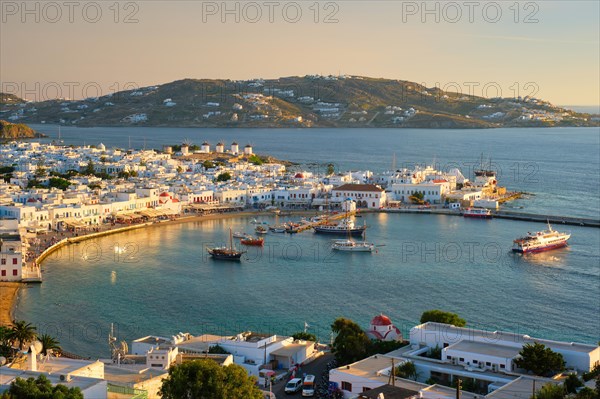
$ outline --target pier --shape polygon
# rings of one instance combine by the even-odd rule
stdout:
[[[584,227],[591,227],[600,228],[600,220],[596,219],[553,215],[546,215],[508,211],[496,211],[492,213],[493,218],[521,221],[546,223],[579,226]],[[428,214],[435,214],[455,216],[463,216],[462,211],[445,209],[429,208],[424,208],[420,209],[414,208],[399,208],[395,209],[382,209],[381,212],[390,213]]]
[[[293,234],[297,233],[311,229],[316,226],[325,224],[331,221],[336,220],[343,219],[343,218],[355,215],[358,212],[355,211],[351,212],[341,212],[336,214],[332,214],[321,220],[314,222],[310,222],[308,221],[303,223],[296,227],[291,228],[286,230],[287,233]]]

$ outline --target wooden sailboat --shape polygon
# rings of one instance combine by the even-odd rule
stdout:
[[[246,251],[240,251],[236,250],[233,244],[233,233],[230,227],[229,232],[230,238],[229,247],[222,247],[208,248],[207,250],[210,255],[215,259],[220,260],[240,260],[242,255]]]

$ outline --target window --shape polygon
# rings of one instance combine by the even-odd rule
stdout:
[[[505,364],[500,364],[500,368],[503,369],[505,369]]]
[[[464,358],[460,357],[462,358],[459,358],[460,363],[461,362],[464,362]]]
[[[447,343],[443,343],[443,348],[445,348],[449,346],[449,344]]]
[[[486,366],[491,366],[491,362],[486,362]]]
[[[1,259],[1,264],[4,265],[6,265],[6,259],[4,258]]]
[[[452,357],[451,356],[447,356],[447,360],[451,360]]]
[[[18,276],[18,270],[17,269],[13,269],[13,276]]]
[[[363,388],[362,392],[366,392],[372,389],[368,387],[363,387]]]
[[[6,270],[2,270],[1,272],[1,276],[4,276],[2,277],[6,276]]]
[[[473,360],[473,364],[478,364],[478,360]]]
[[[344,390],[351,392],[352,390],[352,384],[348,382],[344,381],[342,381],[341,384],[341,389]]]
[[[18,263],[18,259],[17,258],[13,258],[12,260],[12,264],[15,265]]]

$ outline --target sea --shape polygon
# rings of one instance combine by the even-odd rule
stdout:
[[[288,335],[306,328],[325,343],[331,340],[330,324],[338,317],[350,318],[366,328],[371,318],[381,313],[388,315],[406,336],[425,310],[437,308],[458,313],[471,327],[516,332],[535,337],[596,344],[600,339],[600,229],[575,226],[554,226],[558,231],[569,230],[573,235],[567,248],[534,255],[515,255],[509,250],[515,237],[544,228],[544,224],[504,220],[470,220],[448,215],[365,214],[355,222],[367,224],[367,240],[377,245],[375,253],[338,253],[330,250],[331,238],[310,232],[293,235],[268,233],[264,249],[249,248],[240,263],[216,262],[207,256],[206,247],[227,243],[229,230],[253,232],[252,218],[238,217],[159,226],[100,238],[67,247],[43,261],[44,283],[21,290],[15,316],[33,322],[40,331],[57,337],[65,349],[83,356],[102,357],[109,356],[108,335],[112,325],[119,340],[130,341],[149,335],[172,336],[182,332],[229,335],[247,330]],[[160,148],[164,145],[210,142],[251,144],[255,152],[294,162],[297,171],[322,172],[332,163],[337,171],[380,171],[431,164],[441,170],[460,169],[467,178],[480,166],[496,170],[500,185],[527,195],[504,206],[509,210],[600,219],[600,132],[598,128],[546,128],[473,130],[397,129],[234,129],[61,127],[61,139],[67,145],[104,145],[108,148]],[[50,136],[46,141],[58,140],[58,126],[31,125],[35,129]],[[260,215],[255,222],[273,224],[300,217]]]

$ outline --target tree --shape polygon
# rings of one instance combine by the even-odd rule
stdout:
[[[208,353],[213,354],[228,354],[230,353],[221,346],[217,344],[218,345],[211,346],[208,351]]]
[[[303,340],[317,342],[318,340],[316,335],[314,334],[303,331],[295,333],[291,337],[295,340]]]
[[[339,364],[349,364],[364,358],[368,356],[371,344],[370,340],[366,334],[359,325],[348,319],[342,318],[337,318],[331,326],[333,332],[337,334],[332,346],[332,350]]]
[[[519,353],[520,357],[515,360],[517,367],[530,371],[539,376],[548,376],[554,373],[562,371],[565,369],[565,362],[562,355],[553,351],[542,344],[536,342],[532,344],[526,344]]]
[[[335,173],[335,169],[334,164],[330,163],[327,166],[327,175],[333,175]]]
[[[548,383],[543,386],[536,394],[531,396],[531,399],[563,399],[565,396],[565,392],[563,387],[559,385],[551,384],[553,383]]]
[[[223,182],[227,181],[231,179],[231,174],[227,172],[226,172],[219,174],[216,179],[218,183],[219,182]]]
[[[417,376],[417,373],[415,365],[412,361],[407,361],[396,367],[395,371],[395,375],[401,378],[405,378],[412,379],[416,380]]]
[[[215,163],[209,160],[205,160],[203,163],[203,166],[205,170],[211,169],[215,167]]]
[[[83,399],[84,397],[79,387],[68,388],[64,385],[59,384],[53,387],[51,383],[45,375],[39,375],[35,380],[32,376],[26,380],[18,377],[11,384],[9,390],[2,395],[2,399],[47,399],[51,398],[70,399]]]
[[[13,321],[12,331],[10,336],[12,341],[17,343],[18,348],[21,349],[23,348],[23,344],[33,341],[37,336],[36,327],[32,326],[31,324],[24,321]]]
[[[260,157],[255,154],[253,154],[248,158],[248,162],[258,166],[259,165],[261,165],[265,162]]]
[[[42,178],[46,176],[47,174],[46,168],[44,166],[44,161],[45,160],[41,159],[37,162],[35,171],[33,175],[37,178]]]
[[[457,314],[440,310],[434,309],[436,310],[430,310],[423,312],[420,321],[422,323],[431,322],[435,322],[453,325],[459,327],[463,327],[466,325],[466,321],[458,316]]]
[[[71,185],[71,181],[58,177],[51,177],[49,180],[49,187],[55,187],[60,189],[64,191],[65,190]]]
[[[11,332],[12,332],[10,328],[4,326],[0,326],[0,356],[2,356],[8,358],[11,354],[11,348],[10,344],[11,336]]]
[[[598,399],[600,396],[596,391],[588,387],[584,387],[579,391],[575,397],[577,399]]]
[[[242,398],[255,399],[263,399],[263,394],[255,385],[256,379],[248,375],[245,369],[238,365],[233,364],[223,367],[211,359],[201,359],[183,363],[170,368],[168,377],[164,381],[159,393],[163,399],[185,399],[189,398],[232,399]]]
[[[82,173],[85,175],[94,175],[95,173],[95,166],[92,160],[90,159],[87,164]]]
[[[42,334],[38,339],[42,345],[42,349],[41,353],[44,355],[47,355],[49,350],[54,350],[59,351],[61,350],[60,343],[58,340],[51,336],[47,334]]]
[[[564,383],[565,389],[567,393],[576,393],[577,388],[583,386],[583,383],[576,374],[569,374]]]

